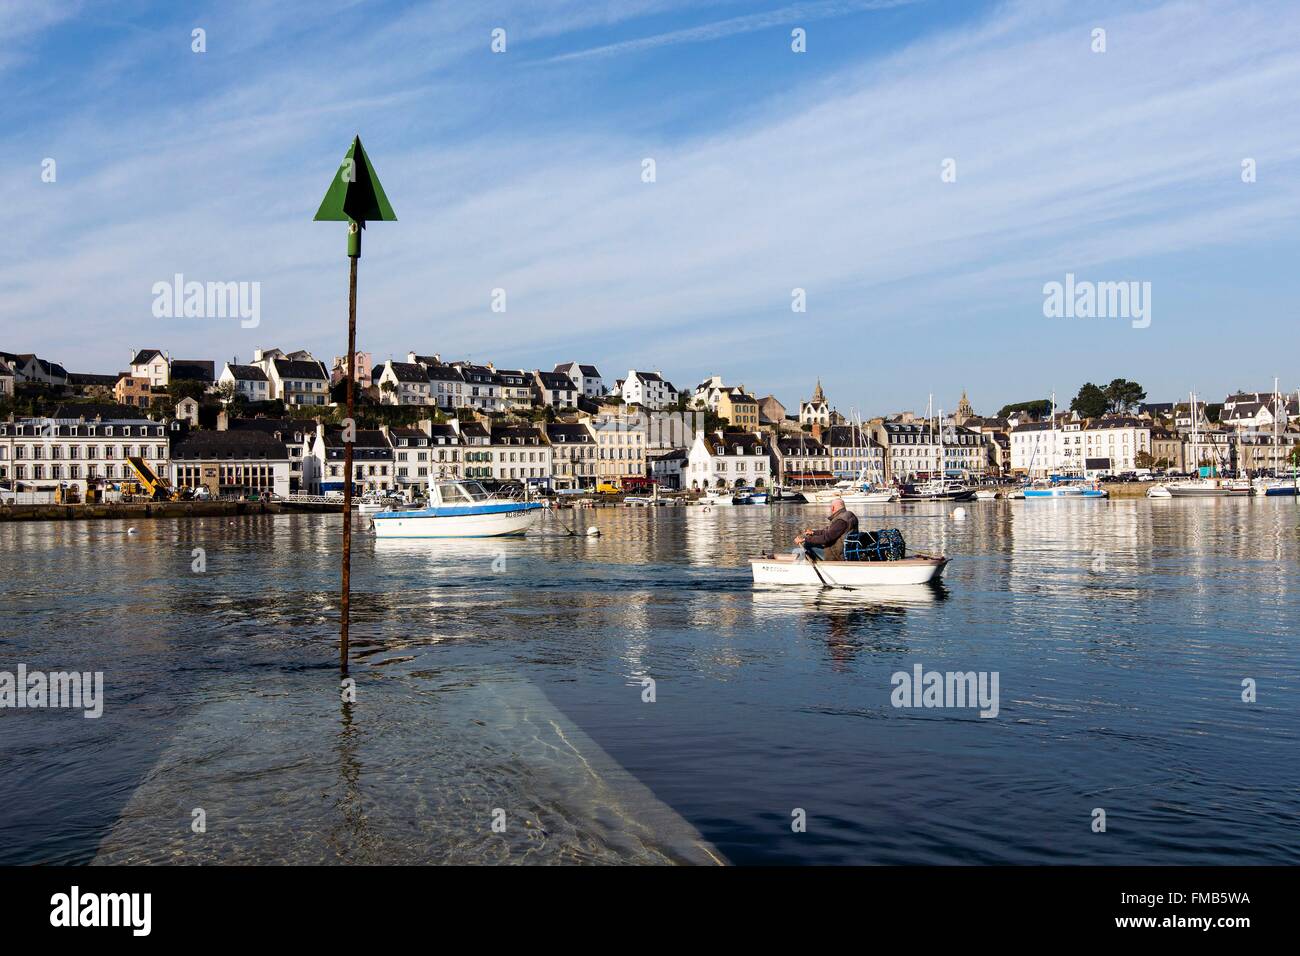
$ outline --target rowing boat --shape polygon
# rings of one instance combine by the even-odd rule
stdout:
[[[809,561],[801,555],[787,554],[768,555],[750,560],[754,584],[866,587],[926,584],[938,580],[948,561],[947,557],[918,554],[895,561]]]

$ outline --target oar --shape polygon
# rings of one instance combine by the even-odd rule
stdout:
[[[822,574],[817,566],[819,560],[811,550],[806,550],[806,553],[812,565],[817,576],[825,588],[849,590],[856,590],[848,586],[829,583]]]

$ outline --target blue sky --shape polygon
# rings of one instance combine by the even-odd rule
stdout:
[[[541,0],[455,4],[352,2],[93,3],[0,1],[0,140],[6,165],[0,193],[10,220],[0,274],[0,350],[47,355],[76,371],[117,372],[135,347],[160,346],[178,357],[246,360],[255,347],[308,348],[327,361],[345,347],[347,267],[341,226],[310,221],[352,134],[360,132],[400,220],[368,229],[360,273],[359,343],[379,360],[415,351],[535,368],[571,359],[596,362],[610,382],[631,367],[660,369],[681,388],[714,373],[795,406],[820,376],[834,405],[870,414],[954,402],[964,387],[978,411],[1121,376],[1138,380],[1157,398],[1299,383],[1300,8],[1292,2],[982,3],[828,0],[782,3]],[[178,272],[190,280],[260,282],[262,324],[250,330],[229,319],[153,319],[151,287]],[[1045,319],[1042,286],[1069,273],[1095,281],[1151,282],[1151,325],[1139,330],[1123,319]],[[791,52],[791,28],[807,30],[807,53]],[[793,288],[806,289],[808,312],[790,312]],[[492,289],[506,289],[507,312],[490,311]],[[506,29],[507,52],[490,52],[495,27]],[[1256,160],[1257,182],[1241,182],[1242,159]],[[206,30],[207,52],[191,52],[193,28]],[[57,160],[57,181],[41,182],[44,158]],[[657,181],[641,182],[643,158],[656,160]],[[1091,51],[1093,28],[1106,29],[1106,52]],[[956,160],[956,182],[941,182],[941,162]]]

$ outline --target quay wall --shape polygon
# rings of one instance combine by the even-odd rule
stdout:
[[[0,506],[0,521],[82,520],[211,517],[286,513],[291,512],[342,513],[342,504],[310,504],[251,501],[164,501],[160,502],[121,502],[86,504],[32,504]]]

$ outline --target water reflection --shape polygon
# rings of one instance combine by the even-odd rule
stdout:
[[[1298,732],[1300,509],[1291,499],[1185,499],[1162,502],[969,502],[960,520],[951,506],[924,504],[864,508],[863,527],[900,527],[910,547],[951,557],[940,588],[836,591],[753,587],[747,559],[788,544],[825,509],[810,507],[600,509],[562,518],[601,537],[570,536],[547,514],[537,535],[502,541],[353,540],[353,646],[360,703],[340,706],[337,695],[338,516],[284,516],[140,522],[132,536],[123,522],[0,524],[0,578],[6,583],[0,645],[9,664],[105,671],[108,702],[101,721],[5,711],[0,748],[1,862],[86,861],[104,842],[103,860],[166,859],[174,848],[220,860],[338,860],[342,846],[364,845],[367,860],[700,859],[650,845],[655,826],[692,838],[661,813],[650,831],[611,779],[644,784],[738,862],[1056,862],[1068,842],[1074,862],[1300,862],[1285,825],[1300,776],[1292,756]],[[928,666],[999,671],[1003,706],[997,721],[895,711],[888,703],[889,673],[919,661]],[[239,833],[199,851],[186,838],[190,793],[220,794]],[[1116,800],[1134,825],[1122,841],[1073,843],[1078,808]],[[817,842],[785,839],[775,810],[812,800],[838,825]],[[504,842],[481,830],[482,811],[504,801],[532,824]],[[583,769],[589,747],[613,756],[598,782]],[[1238,697],[1244,675],[1269,690],[1248,707]],[[643,704],[637,674],[657,680],[658,702]],[[207,572],[191,571],[193,548],[206,550]],[[1016,796],[1016,818],[1004,814],[1008,792]]]

